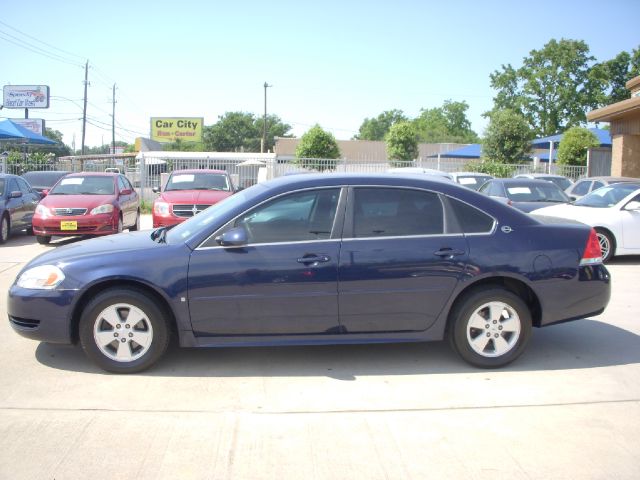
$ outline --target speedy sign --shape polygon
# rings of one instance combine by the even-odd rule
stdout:
[[[178,139],[185,142],[202,142],[203,118],[185,117],[151,117],[151,139],[156,141],[169,143],[174,142]]]

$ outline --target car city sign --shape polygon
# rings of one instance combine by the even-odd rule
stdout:
[[[3,88],[3,104],[4,108],[49,108],[49,86],[43,85],[5,85]]]
[[[204,118],[194,117],[151,117],[151,139],[159,142],[163,142],[167,143],[179,140],[186,142],[202,142],[202,135]]]

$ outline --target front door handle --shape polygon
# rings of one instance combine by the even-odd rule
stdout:
[[[322,255],[309,254],[297,259],[297,262],[306,265],[316,265],[320,263],[325,263],[330,261],[332,259],[327,255]]]
[[[442,248],[439,250],[434,252],[434,255],[442,257],[452,257],[462,255],[466,254],[464,253],[466,252],[459,250],[455,250],[451,248]]]

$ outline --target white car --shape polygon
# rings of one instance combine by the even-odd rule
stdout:
[[[620,183],[599,188],[571,204],[564,204],[542,208],[535,211],[536,216],[556,217],[582,222],[595,228],[601,248],[603,260],[608,261],[615,255],[640,255],[640,183]]]

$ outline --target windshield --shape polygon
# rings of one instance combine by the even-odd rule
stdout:
[[[615,205],[626,197],[640,188],[640,184],[616,184],[602,187],[594,191],[574,202],[574,205],[601,208],[607,208]]]
[[[32,186],[53,186],[58,180],[62,176],[66,175],[66,172],[54,172],[41,171],[37,172],[28,172],[22,175]]]
[[[474,190],[478,190],[478,188],[488,180],[490,179],[490,177],[482,176],[457,176],[457,183],[458,183]]]
[[[195,233],[209,226],[217,224],[227,218],[228,214],[251,198],[250,191],[256,191],[257,185],[246,190],[234,194],[208,208],[201,213],[188,219],[184,222],[177,225],[167,232],[167,239],[168,243],[177,243],[185,240]]]
[[[507,197],[514,202],[569,202],[568,196],[553,183],[549,182],[540,182],[535,184],[519,184],[506,186]]]
[[[62,179],[49,193],[49,195],[113,195],[115,190],[114,181],[114,176],[74,176]]]
[[[541,178],[543,179],[552,182],[558,186],[558,187],[564,191],[572,185],[572,182],[568,179],[564,177],[548,177],[546,178]]]
[[[194,172],[192,173],[176,173],[171,175],[165,187],[165,191],[186,190],[209,190],[230,191],[231,189],[227,175],[220,173]]]

